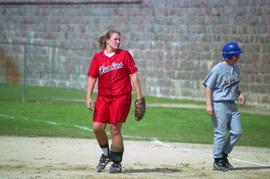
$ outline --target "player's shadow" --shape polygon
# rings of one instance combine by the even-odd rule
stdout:
[[[231,169],[234,170],[259,170],[266,169],[270,169],[270,166],[260,166],[256,167],[238,167]]]
[[[144,168],[140,169],[128,169],[123,171],[123,173],[177,173],[182,171],[180,169],[170,168],[152,168],[150,169]]]

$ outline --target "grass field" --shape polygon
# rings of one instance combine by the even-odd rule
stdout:
[[[11,85],[0,85],[0,93],[5,96],[7,100],[1,100],[0,105],[0,135],[35,136],[59,136],[66,137],[93,138],[92,127],[92,113],[86,110],[84,102],[64,102],[59,103],[52,102],[47,99],[56,99],[60,94],[62,99],[79,99],[83,100],[85,95],[84,91],[65,89],[55,89],[30,87],[28,90],[28,96],[32,95],[33,99],[22,104],[22,102],[11,98],[13,94],[16,88],[12,89]],[[206,115],[204,110],[200,109],[167,108],[155,107],[151,107],[147,108],[147,112],[143,120],[139,122],[135,121],[133,115],[133,105],[127,121],[123,128],[123,134],[126,139],[145,140],[152,140],[157,139],[163,141],[195,143],[212,143],[213,130],[210,117]],[[264,115],[241,113],[241,118],[243,130],[243,135],[238,145],[252,146],[270,147],[270,135],[269,131],[270,127],[270,115]],[[192,103],[192,101],[184,100],[175,100],[162,98],[146,97],[147,103]],[[202,102],[193,102],[197,104]],[[9,94],[11,97],[7,98]],[[36,99],[39,97],[41,100]]]
[[[66,101],[70,102],[83,101],[85,100],[85,91],[81,90],[74,89],[60,88],[38,87],[30,86],[26,86],[24,90],[25,92],[25,98],[27,101],[52,102],[52,101],[57,102]],[[22,101],[23,89],[23,87],[19,85],[7,84],[1,84],[0,82],[0,99],[5,100],[11,100]],[[160,98],[148,96],[147,98],[147,102],[152,103],[179,103],[184,104],[182,103],[191,104],[204,104],[204,102],[191,100],[178,100],[166,98]],[[95,93],[94,96],[92,97],[95,97]]]

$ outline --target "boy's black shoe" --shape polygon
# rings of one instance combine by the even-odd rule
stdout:
[[[233,169],[233,166],[229,163],[228,159],[228,155],[226,154],[222,154],[225,156],[223,158],[225,167],[229,169]]]
[[[122,173],[122,166],[120,162],[115,162],[111,165],[110,170],[109,172],[112,173]]]
[[[97,172],[101,172],[106,166],[110,161],[110,160],[109,156],[105,156],[103,153],[100,159],[99,163],[96,167]]]
[[[223,159],[218,159],[220,160],[215,160],[213,166],[213,170],[222,171],[228,171],[229,170],[225,165],[225,163]]]
[[[228,159],[224,159],[224,166],[230,170],[234,168],[233,167],[229,162]]]

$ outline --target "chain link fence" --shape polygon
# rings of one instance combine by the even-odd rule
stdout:
[[[1,92],[0,99],[11,100],[20,100],[24,101],[29,100],[50,100],[57,101],[61,100],[68,101],[80,101],[85,99],[85,90],[87,81],[87,77],[86,75],[90,61],[90,59],[94,51],[84,49],[80,49],[61,47],[50,45],[43,45],[31,43],[13,42],[0,42],[0,88]]]

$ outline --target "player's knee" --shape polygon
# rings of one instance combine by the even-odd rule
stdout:
[[[112,137],[113,137],[116,136],[114,137],[121,136],[121,128],[122,124],[120,123],[116,123],[118,124],[112,124],[110,125],[110,129]]]
[[[235,133],[232,133],[233,136],[238,139],[242,136],[242,132],[240,131],[239,131]]]
[[[106,131],[105,130],[104,127],[98,126],[93,126],[93,132],[96,134],[102,133]]]
[[[214,135],[216,138],[225,139],[227,135],[228,134],[224,131],[215,130]]]
[[[111,128],[111,135],[114,136],[121,136],[121,134],[120,130],[112,130]]]
[[[232,135],[236,138],[240,138],[242,134],[242,129],[236,129],[238,130],[234,130],[230,131],[231,135]]]

